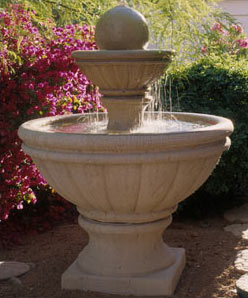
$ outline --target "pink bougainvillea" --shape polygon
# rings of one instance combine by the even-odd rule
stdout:
[[[46,116],[103,110],[100,101],[100,93],[80,71],[71,58],[71,51],[76,50],[92,50],[96,49],[93,29],[85,25],[69,25],[63,28],[54,27],[50,20],[47,24],[41,23],[35,26],[32,17],[36,12],[28,12],[19,5],[13,5],[0,13],[0,220],[7,219],[10,210],[14,208],[23,209],[23,201],[36,203],[36,189],[47,188],[46,182],[41,175],[29,157],[25,155],[21,148],[21,144],[17,134],[17,130],[20,124],[27,120],[39,117]]]
[[[236,41],[241,48],[243,48],[247,49],[248,47],[248,42],[247,38],[243,38],[245,39],[239,39]]]
[[[225,26],[217,21],[212,27],[210,32],[206,38],[204,43],[201,49],[201,53],[205,55],[210,55],[208,54],[214,53],[220,55],[224,53],[227,53],[234,56],[238,57],[242,56],[247,55],[248,51],[248,41],[243,29],[241,25],[237,24],[233,24],[229,26]]]
[[[231,27],[231,29],[232,29],[238,33],[239,34],[243,33],[244,31],[241,25],[237,24],[238,25],[233,24]]]

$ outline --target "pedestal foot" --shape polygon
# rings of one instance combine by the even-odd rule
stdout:
[[[126,277],[104,276],[99,276],[82,272],[80,267],[78,265],[77,260],[66,270],[62,276],[62,289],[75,289],[87,291],[91,291],[123,295],[150,296],[173,295],[175,289],[185,265],[185,250],[182,248],[168,248],[175,257],[175,263],[168,268],[155,272],[138,276]]]
[[[80,216],[79,223],[89,234],[89,243],[79,255],[75,262],[68,268],[62,276],[62,288],[67,289],[77,289],[114,294],[144,296],[172,295],[174,291],[185,264],[185,253],[183,248],[170,248],[163,242],[162,237],[163,230],[168,226],[171,221],[171,216],[155,222],[136,224],[102,223],[87,219]]]

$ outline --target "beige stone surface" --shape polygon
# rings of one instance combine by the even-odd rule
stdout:
[[[75,51],[72,54],[77,64],[86,76],[99,87],[101,94],[103,94],[102,101],[108,112],[108,130],[115,131],[128,131],[142,124],[143,113],[148,104],[151,100],[146,93],[149,85],[159,78],[168,66],[173,56],[173,52],[165,50],[112,50],[102,50],[100,51]]]
[[[142,15],[137,11],[131,8],[124,5],[120,5],[111,9],[101,16],[96,26],[96,30],[95,37],[97,44],[100,49],[115,50],[121,50],[140,49],[144,48],[148,41],[149,33],[147,23],[143,15]]]
[[[89,243],[85,249],[81,253],[78,258],[77,264],[83,271],[92,274],[117,277],[142,275],[146,273],[148,274],[169,267],[175,262],[175,258],[168,247],[162,240],[162,234],[164,230],[171,222],[171,216],[161,220],[150,223],[134,224],[122,224],[114,223],[104,224],[84,218],[79,215],[79,224],[83,229],[87,231],[90,236]]]
[[[239,295],[240,298],[247,298],[248,296],[248,274],[245,274],[243,275],[238,279],[236,283],[237,291]]]
[[[248,240],[248,224],[234,224],[232,225],[226,226],[224,229],[224,230],[232,233],[232,234],[245,240]]]
[[[29,271],[30,270],[30,266],[27,264],[22,262],[8,261],[0,261],[0,280],[3,280],[19,276]]]
[[[235,260],[234,265],[237,271],[243,274],[246,273],[248,273],[248,249],[244,249],[246,250],[242,250],[237,253],[237,256]]]
[[[69,267],[62,277],[62,288],[67,289],[71,289],[92,290],[107,293],[127,295],[172,295],[185,264],[185,254],[184,249],[170,248],[163,242],[162,237],[163,230],[171,223],[171,217],[156,222],[140,224],[104,224],[86,219],[80,216],[79,223],[90,235],[89,243],[79,255],[75,262]]]
[[[149,85],[159,78],[164,72],[173,56],[173,51],[159,50],[145,50],[143,49],[148,40],[148,27],[145,18],[138,12],[131,8],[124,5],[120,5],[104,13],[99,20],[96,27],[96,42],[100,50],[96,51],[76,51],[71,54],[83,73],[95,84],[100,87],[100,92],[104,95],[102,101],[108,112],[108,131],[129,131],[141,125],[143,118],[144,111],[151,99],[147,96],[146,92]]]
[[[141,296],[147,296],[151,297],[165,295],[172,295],[174,292],[182,272],[185,265],[185,253],[183,248],[170,248],[170,252],[174,255],[175,261],[171,267],[147,274],[127,276],[122,277],[97,275],[90,274],[79,269],[76,261],[68,268],[62,276],[62,288],[67,289],[93,290],[98,292],[115,294]]]
[[[47,181],[53,186],[55,190],[78,207],[79,212],[87,218],[107,222],[122,222],[137,223],[158,220],[166,217],[174,211],[177,204],[188,196],[204,183],[214,168],[221,154],[230,144],[230,140],[226,136],[232,131],[232,123],[228,120],[219,117],[209,116],[200,116],[196,114],[179,114],[175,116],[180,120],[194,121],[201,119],[211,125],[192,132],[153,134],[137,134],[107,135],[87,134],[59,133],[46,131],[46,127],[53,122],[61,124],[71,119],[76,122],[85,120],[83,115],[50,117],[30,121],[22,125],[19,131],[19,135],[24,141],[23,148],[25,152],[31,156]]]

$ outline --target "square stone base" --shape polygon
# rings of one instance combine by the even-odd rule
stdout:
[[[172,295],[174,292],[179,279],[185,265],[185,250],[182,248],[170,248],[174,255],[176,260],[175,263],[166,269],[151,273],[137,276],[126,277],[104,276],[98,276],[82,272],[78,266],[76,261],[62,274],[62,287],[63,289],[91,291],[113,294],[143,296],[151,296]]]

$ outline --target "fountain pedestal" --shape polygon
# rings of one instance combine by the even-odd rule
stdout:
[[[144,111],[150,101],[142,96],[131,96],[127,97],[123,96],[119,97],[106,97],[105,95],[102,101],[104,105],[108,111],[108,118],[109,120],[107,129],[110,131],[129,131],[134,128],[139,127],[143,121],[143,117]]]
[[[79,224],[90,234],[89,243],[74,262],[65,272],[62,276],[62,288],[67,289],[77,289],[124,295],[135,295],[139,296],[148,295],[154,296],[161,295],[172,295],[174,291],[185,264],[185,252],[183,248],[170,248],[163,242],[162,235],[163,231],[171,223],[171,217],[153,222],[149,223],[132,224],[102,223],[86,219],[79,215]]]

